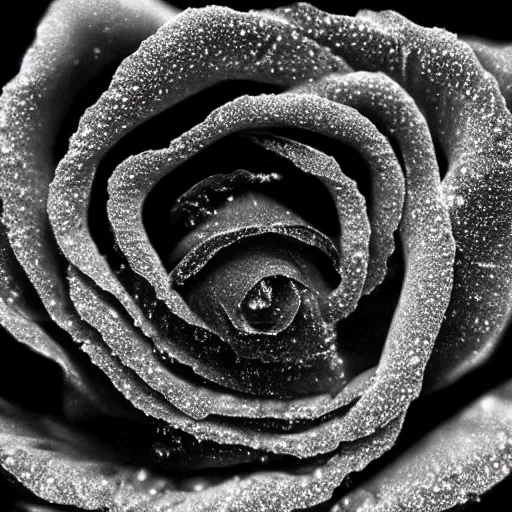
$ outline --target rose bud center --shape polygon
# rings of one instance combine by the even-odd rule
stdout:
[[[291,280],[283,276],[270,276],[261,280],[251,288],[244,298],[241,305],[241,313],[244,319],[254,330],[270,332],[279,332],[292,322],[300,306],[301,300],[297,287]]]

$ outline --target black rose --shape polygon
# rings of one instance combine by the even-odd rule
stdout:
[[[424,391],[441,390],[483,363],[495,349],[507,320],[511,302],[512,120],[506,104],[510,99],[510,50],[476,41],[463,42],[444,30],[419,27],[395,12],[361,12],[355,17],[331,15],[304,3],[271,11],[245,13],[218,6],[179,12],[154,0],[57,0],[46,14],[18,75],[5,87],[0,102],[1,255],[0,322],[3,326],[7,360],[25,358],[49,379],[31,383],[28,402],[19,388],[0,399],[0,460],[6,491],[27,509],[41,503],[111,511],[237,511],[325,509],[369,511],[446,510],[477,498],[508,475],[512,463],[510,385],[505,383],[464,408],[404,452],[399,439],[396,457],[364,481],[346,479],[394,447],[412,402]],[[72,110],[97,95],[75,127]],[[92,90],[115,68],[111,83],[97,94]],[[45,397],[43,407],[33,399],[36,386]]]

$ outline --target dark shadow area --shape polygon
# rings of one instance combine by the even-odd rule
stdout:
[[[12,337],[7,331],[0,327],[0,397],[13,402],[25,408],[47,414],[60,414],[62,398],[62,374],[58,365],[24,346]]]

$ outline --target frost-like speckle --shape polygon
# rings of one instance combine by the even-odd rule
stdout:
[[[399,220],[403,184],[398,164],[390,147],[384,138],[361,116],[349,109],[343,109],[318,99],[288,93],[276,96],[243,97],[219,108],[202,123],[172,142],[167,150],[149,151],[129,159],[114,172],[109,183],[110,198],[108,204],[109,216],[118,241],[132,268],[148,280],[160,296],[170,302],[167,278],[156,253],[150,244],[142,224],[141,205],[146,196],[159,180],[192,156],[217,140],[239,130],[285,126],[309,129],[337,139],[341,142],[355,147],[366,157],[375,168],[377,188],[382,190],[382,209],[378,210],[381,223],[387,228],[385,234],[378,236],[386,239],[384,255],[389,256],[392,249],[392,234]]]
[[[382,210],[397,222],[401,213],[398,207],[401,195],[400,185],[402,181],[393,178],[399,170],[394,154],[384,137],[362,116],[353,110],[310,94],[287,93],[279,95],[244,96],[214,111],[205,121],[172,142],[168,149],[146,152],[131,158],[116,169],[109,183],[109,213],[111,222],[119,243],[132,268],[145,277],[164,298],[170,294],[167,280],[154,250],[149,243],[143,228],[140,205],[147,194],[161,178],[209,144],[221,137],[238,130],[278,126],[293,126],[318,132],[358,148],[371,162],[382,181],[384,204],[390,205]],[[363,431],[367,435],[379,425],[381,420],[376,418],[365,425],[350,421],[346,423],[349,432],[347,439],[357,437]],[[424,365],[431,349],[435,334],[429,333],[428,345],[421,345],[422,360]],[[407,344],[406,325],[398,341],[394,341],[391,346]],[[412,392],[394,407],[405,407],[414,396]],[[423,336],[428,327],[420,325],[413,338]],[[436,291],[438,299],[447,295],[448,287]],[[438,314],[430,317],[430,322],[439,322]],[[443,312],[443,301],[437,300],[439,311]],[[391,417],[384,414],[386,423]],[[395,409],[389,414],[397,414]]]
[[[398,434],[400,423],[394,422],[369,440],[363,440],[349,446],[313,471],[302,475],[272,472],[263,472],[229,478],[224,483],[194,492],[181,491],[171,479],[147,473],[144,469],[122,464],[114,453],[76,432],[55,422],[35,422],[31,416],[14,410],[1,401],[2,413],[8,412],[11,419],[9,424],[0,421],[0,461],[7,472],[12,475],[26,487],[44,499],[56,504],[73,505],[88,509],[98,509],[106,507],[113,511],[124,512],[139,510],[151,512],[174,510],[193,512],[200,510],[252,511],[277,510],[287,511],[312,506],[329,498],[335,488],[350,471],[360,471],[374,458],[380,455],[391,446]],[[41,439],[44,443],[31,443],[32,436]]]
[[[387,73],[403,87],[419,105],[427,120],[432,138],[438,142],[448,161],[448,168],[442,186],[451,219],[453,233],[458,249],[451,302],[431,359],[428,381],[440,385],[455,379],[484,361],[496,345],[512,306],[510,298],[512,284],[510,247],[512,234],[508,228],[512,201],[512,186],[510,169],[512,164],[512,120],[495,79],[484,70],[467,44],[445,30],[420,27],[397,13],[388,11],[381,13],[363,11],[356,17],[330,15],[308,4],[301,3],[291,8],[280,9],[278,13],[313,39],[329,47],[356,69]],[[487,67],[494,66],[500,52],[495,52]],[[490,50],[483,52],[477,47],[478,56],[490,55]]]
[[[400,231],[402,239],[407,270],[400,300],[387,337],[386,343],[373,385],[347,415],[354,424],[363,430],[394,416],[416,397],[421,389],[423,372],[434,345],[450,295],[452,282],[454,249],[450,223],[440,186],[440,181],[433,146],[425,121],[412,101],[401,88],[385,76],[362,73],[353,73],[345,77],[331,76],[304,87],[304,93],[313,93],[364,111],[384,125],[384,132],[395,137],[401,148],[405,169],[406,187],[406,199]]]
[[[55,167],[52,151],[62,120],[80,89],[110,63],[132,51],[147,37],[175,13],[174,9],[164,7],[160,2],[121,2],[111,1],[101,2],[82,0],[75,2],[63,0],[52,5],[39,27],[36,40],[24,58],[20,72],[4,89],[0,102],[0,178],[3,219],[13,251],[51,316],[63,328],[73,332],[76,316],[70,304],[57,247],[51,233],[47,213],[48,186],[53,176]],[[93,48],[100,43],[103,49],[102,54],[92,61]]]
[[[196,447],[200,458],[208,446],[216,463],[262,462],[256,471],[200,481],[152,474],[68,427],[21,410],[4,401],[0,402],[0,463],[4,471],[43,500],[90,509],[121,511],[255,511],[305,509],[327,500],[349,472],[358,471],[394,445],[409,405],[424,385],[424,374],[439,385],[481,363],[495,345],[511,307],[512,122],[499,88],[506,94],[509,71],[502,53],[472,42],[484,67],[498,76],[498,82],[482,68],[471,48],[444,30],[420,28],[397,14],[361,12],[356,18],[328,15],[305,3],[264,13],[240,13],[221,7],[190,9],[163,25],[175,13],[158,2],[59,0],[52,6],[18,75],[4,90],[0,103],[0,176],[3,222],[0,228],[0,322],[20,343],[59,364],[69,386],[102,414],[134,419],[178,432]],[[348,316],[384,280],[397,227],[406,264],[403,288],[378,366],[334,393],[287,400],[241,393],[228,369],[197,356],[208,343],[198,334],[212,329],[171,285],[198,276],[207,264],[199,253],[224,249],[210,240],[183,257],[170,277],[144,231],[141,210],[146,197],[161,179],[213,143],[239,130],[289,128],[311,131],[357,150],[372,173],[371,197],[364,197],[331,158],[308,146],[262,134],[259,143],[292,162],[298,170],[320,178],[337,203],[341,234],[336,246],[322,233],[313,240],[338,268],[342,279],[326,307],[330,320]],[[504,478],[511,468],[510,384],[471,406],[366,485],[340,501],[335,510],[438,510],[460,504]],[[113,146],[138,125],[206,87],[231,79],[260,81],[292,89],[279,95],[242,96],[212,112],[204,121],[171,142],[168,148],[132,156],[117,167],[109,182],[108,214],[124,270],[113,269],[95,245],[87,226],[92,184],[99,162]],[[134,51],[120,66],[108,89],[84,115],[56,171],[51,151],[61,122],[78,90],[110,62]],[[57,344],[38,322],[53,320],[78,343]],[[80,346],[95,370],[103,372],[106,383],[92,383],[88,369],[77,365],[72,353]],[[237,354],[234,360],[250,378],[267,376],[254,360]],[[437,142],[448,161],[442,182],[432,141]],[[193,333],[191,342],[168,319],[177,317]],[[290,236],[290,226],[268,224],[273,236]],[[296,461],[295,471],[279,471],[280,456]],[[300,224],[292,234],[302,243],[313,236]],[[269,472],[263,461],[270,459],[277,469]],[[284,366],[277,371],[293,379]]]
[[[512,433],[511,429],[512,411],[510,404],[511,386],[509,382],[488,393],[431,433],[424,439],[403,454],[380,474],[346,496],[331,512],[397,512],[405,510],[413,512],[432,512],[444,510],[473,501],[497,483],[507,477],[512,466]]]
[[[105,412],[109,407],[113,410],[117,410],[119,400],[114,400],[108,390],[100,383],[93,380],[88,371],[79,364],[69,347],[65,348],[61,346],[37,323],[11,308],[12,307],[0,299],[0,322],[3,328],[8,332],[22,345],[42,356],[58,364],[62,371],[66,386],[88,403],[93,405],[97,410]],[[110,406],[106,405],[102,400],[108,396],[111,400]]]
[[[98,363],[109,371],[107,364],[114,364],[117,358],[125,367],[134,371],[145,383],[140,382],[128,371],[122,379],[122,370],[118,369],[109,376],[123,394],[139,407],[147,414],[163,420],[173,428],[177,428],[193,435],[200,440],[208,439],[219,443],[246,446],[259,450],[291,455],[301,458],[305,458],[332,451],[343,441],[342,417],[326,420],[317,427],[313,427],[301,433],[265,433],[223,424],[222,418],[208,420],[208,416],[221,414],[239,417],[254,417],[255,407],[251,408],[249,403],[234,399],[225,404],[219,394],[199,387],[194,388],[188,383],[168,372],[166,368],[152,357],[150,345],[140,337],[134,329],[124,323],[102,299],[101,295],[93,291],[84,280],[75,275],[71,280],[71,293],[73,301],[82,317],[99,331],[115,357]],[[234,403],[238,406],[238,410],[228,407]],[[288,412],[287,418],[292,420],[293,416]],[[159,393],[149,390],[146,384]],[[202,419],[196,422],[191,418]],[[239,409],[242,404],[245,408]]]
[[[135,53],[124,61],[117,71],[109,88],[95,105],[86,112],[75,135],[71,139],[68,153],[59,164],[52,184],[48,206],[51,223],[59,246],[69,260],[104,289],[116,296],[145,331],[156,336],[152,328],[115,277],[95,246],[86,226],[88,199],[98,161],[126,133],[151,117],[209,85],[231,78],[259,80],[277,84],[288,85],[319,76],[342,67],[342,60],[303,36],[299,36],[288,24],[269,20],[256,15],[239,13],[226,8],[212,7],[201,10],[188,10],[166,25],[154,36],[147,39]],[[173,293],[170,298],[171,307],[181,307],[179,297]],[[244,36],[239,35],[242,28],[247,32]],[[95,128],[100,124],[101,130]]]
[[[341,230],[341,234],[338,244],[338,249],[341,259],[339,266],[339,270],[342,275],[342,281],[336,290],[331,293],[328,299],[328,315],[337,319],[346,317],[355,309],[362,294],[363,288],[367,275],[367,268],[370,256],[369,252],[370,224],[366,210],[366,202],[364,196],[358,191],[356,183],[345,175],[340,168],[335,159],[305,145],[287,139],[262,137],[255,139],[267,149],[291,161],[303,172],[313,174],[326,186],[335,201]],[[398,193],[401,189],[401,174],[397,174],[397,188]],[[398,222],[398,215],[395,215],[396,225],[390,227],[391,234]]]
[[[484,68],[491,73],[498,82],[500,89],[509,109],[512,107],[512,45],[505,43],[491,42],[476,38],[469,38],[467,42],[475,53]]]

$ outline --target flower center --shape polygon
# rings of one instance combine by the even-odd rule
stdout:
[[[270,276],[262,279],[251,288],[245,296],[240,306],[242,315],[246,322],[254,329],[260,331],[280,331],[284,325],[290,324],[300,304],[300,298],[297,287],[291,280],[283,276]]]

